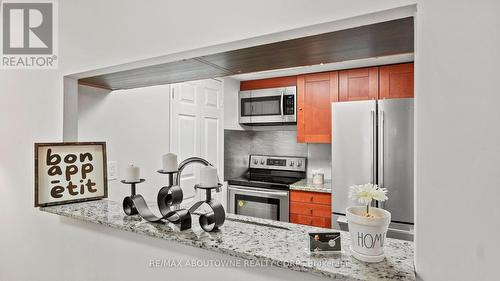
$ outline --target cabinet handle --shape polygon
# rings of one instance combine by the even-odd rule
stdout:
[[[312,202],[314,198],[313,197],[312,195],[310,198],[310,202]]]
[[[313,210],[312,209],[309,209],[309,212],[312,216]]]

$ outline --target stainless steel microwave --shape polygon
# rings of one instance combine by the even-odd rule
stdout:
[[[273,88],[265,89],[244,91],[240,91],[239,96],[239,123],[246,125],[273,125],[296,124],[296,89],[295,85],[290,87]]]

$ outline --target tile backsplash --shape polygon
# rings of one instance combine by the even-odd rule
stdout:
[[[246,172],[248,165],[249,156],[251,149],[252,143],[253,131],[225,130],[224,133],[224,180],[234,178],[240,176]]]
[[[312,169],[323,169],[325,173],[325,178],[331,178],[331,144],[313,144],[297,143],[296,138],[296,131],[253,131],[225,130],[224,135],[224,144],[225,148],[224,153],[224,174],[225,180],[231,178],[238,177],[246,172],[248,165],[248,156],[251,154],[257,154],[283,156],[296,156],[307,157],[308,161],[308,177],[310,177]]]
[[[312,170],[318,169],[322,169],[324,173],[325,179],[331,179],[331,169],[332,159],[331,144],[307,144],[308,148],[308,172],[307,170],[308,177],[312,177]]]

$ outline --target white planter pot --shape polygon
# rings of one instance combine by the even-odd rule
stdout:
[[[374,215],[374,217],[367,217],[363,215],[366,213],[366,206],[354,206],[346,209],[348,223],[351,240],[351,250],[354,257],[359,260],[367,262],[381,262],[384,258],[384,244],[388,227],[391,220],[391,213],[381,208],[370,207],[370,214]]]

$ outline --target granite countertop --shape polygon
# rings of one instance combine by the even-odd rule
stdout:
[[[209,233],[202,230],[198,223],[197,215],[193,215],[193,226],[190,230],[180,231],[176,225],[170,224],[155,224],[149,223],[138,216],[126,216],[122,209],[121,203],[108,200],[99,200],[87,202],[39,208],[41,211],[56,214],[75,219],[103,225],[113,228],[176,242],[183,244],[258,262],[264,264],[341,280],[415,280],[413,261],[413,243],[405,241],[387,238],[385,247],[386,259],[380,263],[370,264],[359,261],[352,257],[349,249],[350,239],[348,233],[341,231],[342,253],[326,255],[310,254],[309,245],[308,231],[325,231],[325,229],[301,225],[242,216],[231,214],[227,214],[225,223],[218,232]]]
[[[307,191],[314,192],[331,193],[332,191],[332,185],[331,180],[326,180],[325,179],[324,184],[313,184],[312,179],[308,178],[309,179],[304,179],[295,183],[290,185],[290,189],[293,190]]]

